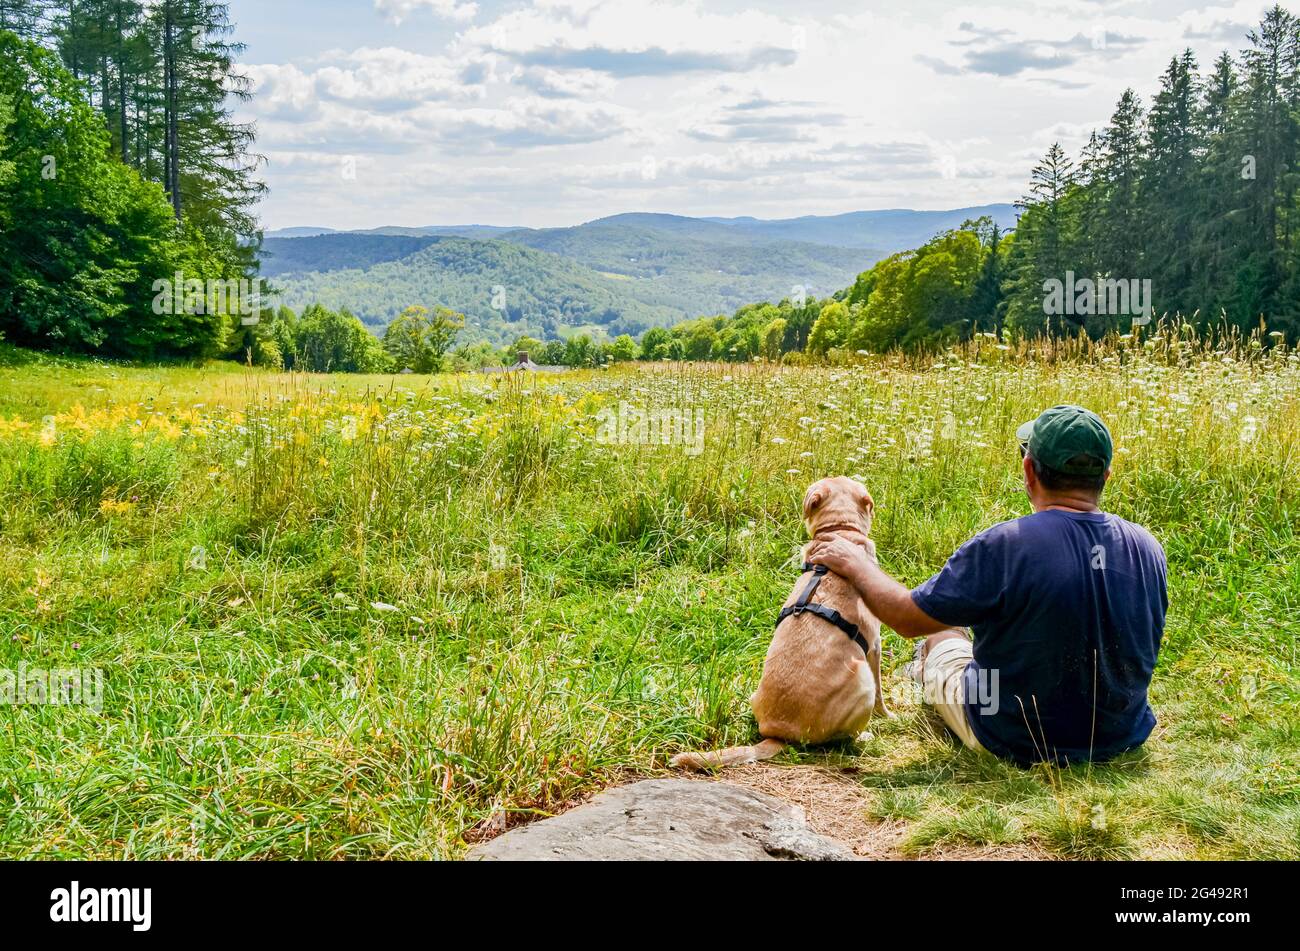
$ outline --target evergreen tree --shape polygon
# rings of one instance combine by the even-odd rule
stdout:
[[[247,238],[257,233],[250,210],[266,188],[254,177],[261,158],[250,153],[256,134],[253,126],[234,122],[229,103],[250,97],[250,81],[235,68],[235,57],[244,50],[243,44],[230,41],[231,27],[227,3],[210,0],[159,0],[152,15],[161,40],[163,76],[164,184],[178,218],[187,213],[206,231]]]
[[[39,0],[0,0],[0,31],[10,31],[27,40],[37,40],[43,37],[45,27],[42,4]]]
[[[1141,254],[1143,227],[1139,195],[1143,138],[1143,114],[1139,96],[1129,88],[1122,95],[1102,138],[1103,149],[1100,172],[1102,191],[1102,217],[1098,224],[1102,239],[1102,247],[1098,265],[1102,274],[1124,279],[1141,277],[1145,273]]]
[[[1235,119],[1238,83],[1233,57],[1225,51],[1215,62],[1212,73],[1206,81],[1198,117],[1198,137],[1204,144],[1197,180],[1194,224],[1186,257],[1194,263],[1190,299],[1205,318],[1213,319],[1231,307],[1235,280],[1234,257],[1244,220],[1240,211],[1246,204],[1245,190],[1252,185],[1256,169],[1254,157],[1250,155]]]
[[[1104,243],[1099,225],[1105,213],[1104,202],[1105,195],[1104,176],[1105,153],[1102,140],[1094,128],[1081,153],[1077,181],[1080,191],[1077,202],[1078,230],[1077,237],[1073,244],[1073,257],[1076,273],[1095,278],[1101,271],[1102,248]]]
[[[1170,312],[1185,312],[1193,301],[1193,271],[1190,253],[1192,231],[1198,211],[1199,161],[1202,150],[1197,127],[1199,91],[1195,57],[1189,49],[1171,61],[1161,81],[1161,88],[1153,100],[1147,127],[1148,142],[1140,186],[1145,273],[1151,280],[1158,308]]]
[[[1031,171],[1029,193],[1017,203],[1022,210],[1008,263],[1007,310],[1006,325],[1018,335],[1033,334],[1046,329],[1061,331],[1066,328],[1059,320],[1051,326],[1043,309],[1044,281],[1063,280],[1073,264],[1075,235],[1077,224],[1077,204],[1069,201],[1076,184],[1075,167],[1059,143],[1053,143],[1044,157]]]
[[[990,219],[984,219],[988,224],[987,231],[983,232],[982,250],[983,258],[979,274],[972,292],[969,307],[969,317],[972,330],[991,331],[1000,335],[1004,313],[1002,285],[1003,279],[1001,256],[1002,236],[999,227]]]
[[[1239,325],[1248,326],[1266,312],[1284,312],[1288,307],[1278,293],[1286,280],[1286,269],[1295,267],[1290,255],[1294,238],[1298,153],[1300,149],[1300,21],[1278,5],[1268,10],[1260,27],[1247,35],[1251,45],[1242,53],[1242,81],[1235,115],[1254,165],[1255,176],[1244,189],[1243,230],[1238,232],[1244,253],[1239,261],[1230,315]]]

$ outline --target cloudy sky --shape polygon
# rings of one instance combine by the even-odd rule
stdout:
[[[258,123],[270,194],[260,212],[267,229],[304,225],[356,228],[471,223],[559,226],[625,211],[781,217],[892,207],[949,208],[1019,198],[1030,167],[1054,139],[1075,151],[1092,127],[1104,123],[1123,88],[1132,85],[1147,102],[1168,59],[1189,46],[1206,66],[1222,49],[1241,49],[1264,4],[1194,5],[1174,0],[955,3],[849,0],[232,0],[231,9],[257,95],[240,113]]]

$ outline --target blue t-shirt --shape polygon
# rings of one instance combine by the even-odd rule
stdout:
[[[1142,744],[1157,722],[1147,698],[1167,613],[1166,560],[1160,544],[1144,529],[1112,514],[1047,510],[994,526],[961,546],[940,572],[911,593],[919,609],[943,624],[972,629],[974,659],[965,671],[966,712],[973,731],[987,750],[1017,762],[1103,760]]]

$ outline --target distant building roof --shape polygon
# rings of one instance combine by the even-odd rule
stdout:
[[[519,371],[528,372],[562,372],[569,369],[568,367],[551,365],[538,365],[530,359],[529,352],[519,352],[517,361],[512,365],[505,367],[492,367],[484,368],[483,372],[492,373],[502,372],[506,373]]]

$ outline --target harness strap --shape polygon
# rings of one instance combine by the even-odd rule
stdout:
[[[834,625],[862,649],[869,659],[872,647],[861,633],[858,627],[847,620],[838,611],[821,604],[809,603],[812,597],[823,579],[829,572],[827,566],[805,563],[803,567],[804,573],[813,572],[813,577],[795,602],[781,611],[777,621],[777,627],[790,616],[796,616],[806,613],[812,614]]]

